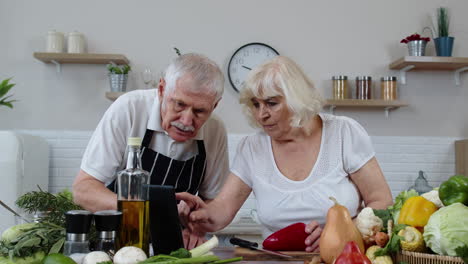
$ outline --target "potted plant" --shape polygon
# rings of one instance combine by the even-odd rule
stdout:
[[[428,37],[421,37],[419,34],[415,33],[409,36],[408,36],[400,41],[400,43],[404,43],[408,45],[409,56],[424,56],[425,54],[425,49],[427,44],[430,40],[430,38]]]
[[[16,100],[7,100],[13,95],[6,95],[15,84],[14,83],[10,83],[11,78],[10,78],[3,80],[0,84],[0,106],[6,106],[10,108],[13,108],[12,102],[18,101]]]
[[[449,30],[450,20],[448,10],[446,7],[439,7],[436,12],[437,30],[433,30],[433,32],[437,32],[438,37],[434,38],[435,48],[436,46],[436,52],[437,56],[451,56],[454,41],[454,37],[449,36]]]
[[[125,64],[123,65],[109,64],[108,63],[107,68],[109,72],[109,78],[111,90],[113,92],[125,92],[126,90],[126,86],[128,77],[128,73],[131,71],[131,67],[129,65]]]

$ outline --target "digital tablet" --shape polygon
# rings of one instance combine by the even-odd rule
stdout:
[[[160,254],[168,254],[173,251],[184,247],[181,224],[180,224],[177,206],[177,202],[175,196],[175,191],[172,186],[148,185],[150,225],[151,238],[153,250],[155,255]]]

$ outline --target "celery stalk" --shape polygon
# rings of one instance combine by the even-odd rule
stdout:
[[[191,250],[190,251],[192,258],[201,256],[212,250],[213,248],[217,247],[219,243],[218,239],[214,234],[212,238],[201,245]]]
[[[148,264],[154,263],[157,264],[192,264],[207,263],[219,260],[219,257],[212,255],[208,256],[203,256],[199,257],[185,258],[173,260],[161,261],[149,262]]]

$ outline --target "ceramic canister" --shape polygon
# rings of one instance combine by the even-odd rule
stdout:
[[[46,52],[49,52],[60,53],[64,51],[64,35],[63,33],[52,30],[47,33],[46,40]]]
[[[68,33],[67,46],[67,52],[70,53],[83,53],[85,52],[84,41],[84,37],[82,33],[75,31]]]

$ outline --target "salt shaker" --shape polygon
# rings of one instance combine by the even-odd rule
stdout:
[[[46,52],[57,53],[65,52],[64,51],[64,35],[62,32],[58,32],[54,30],[47,32],[46,41]]]

